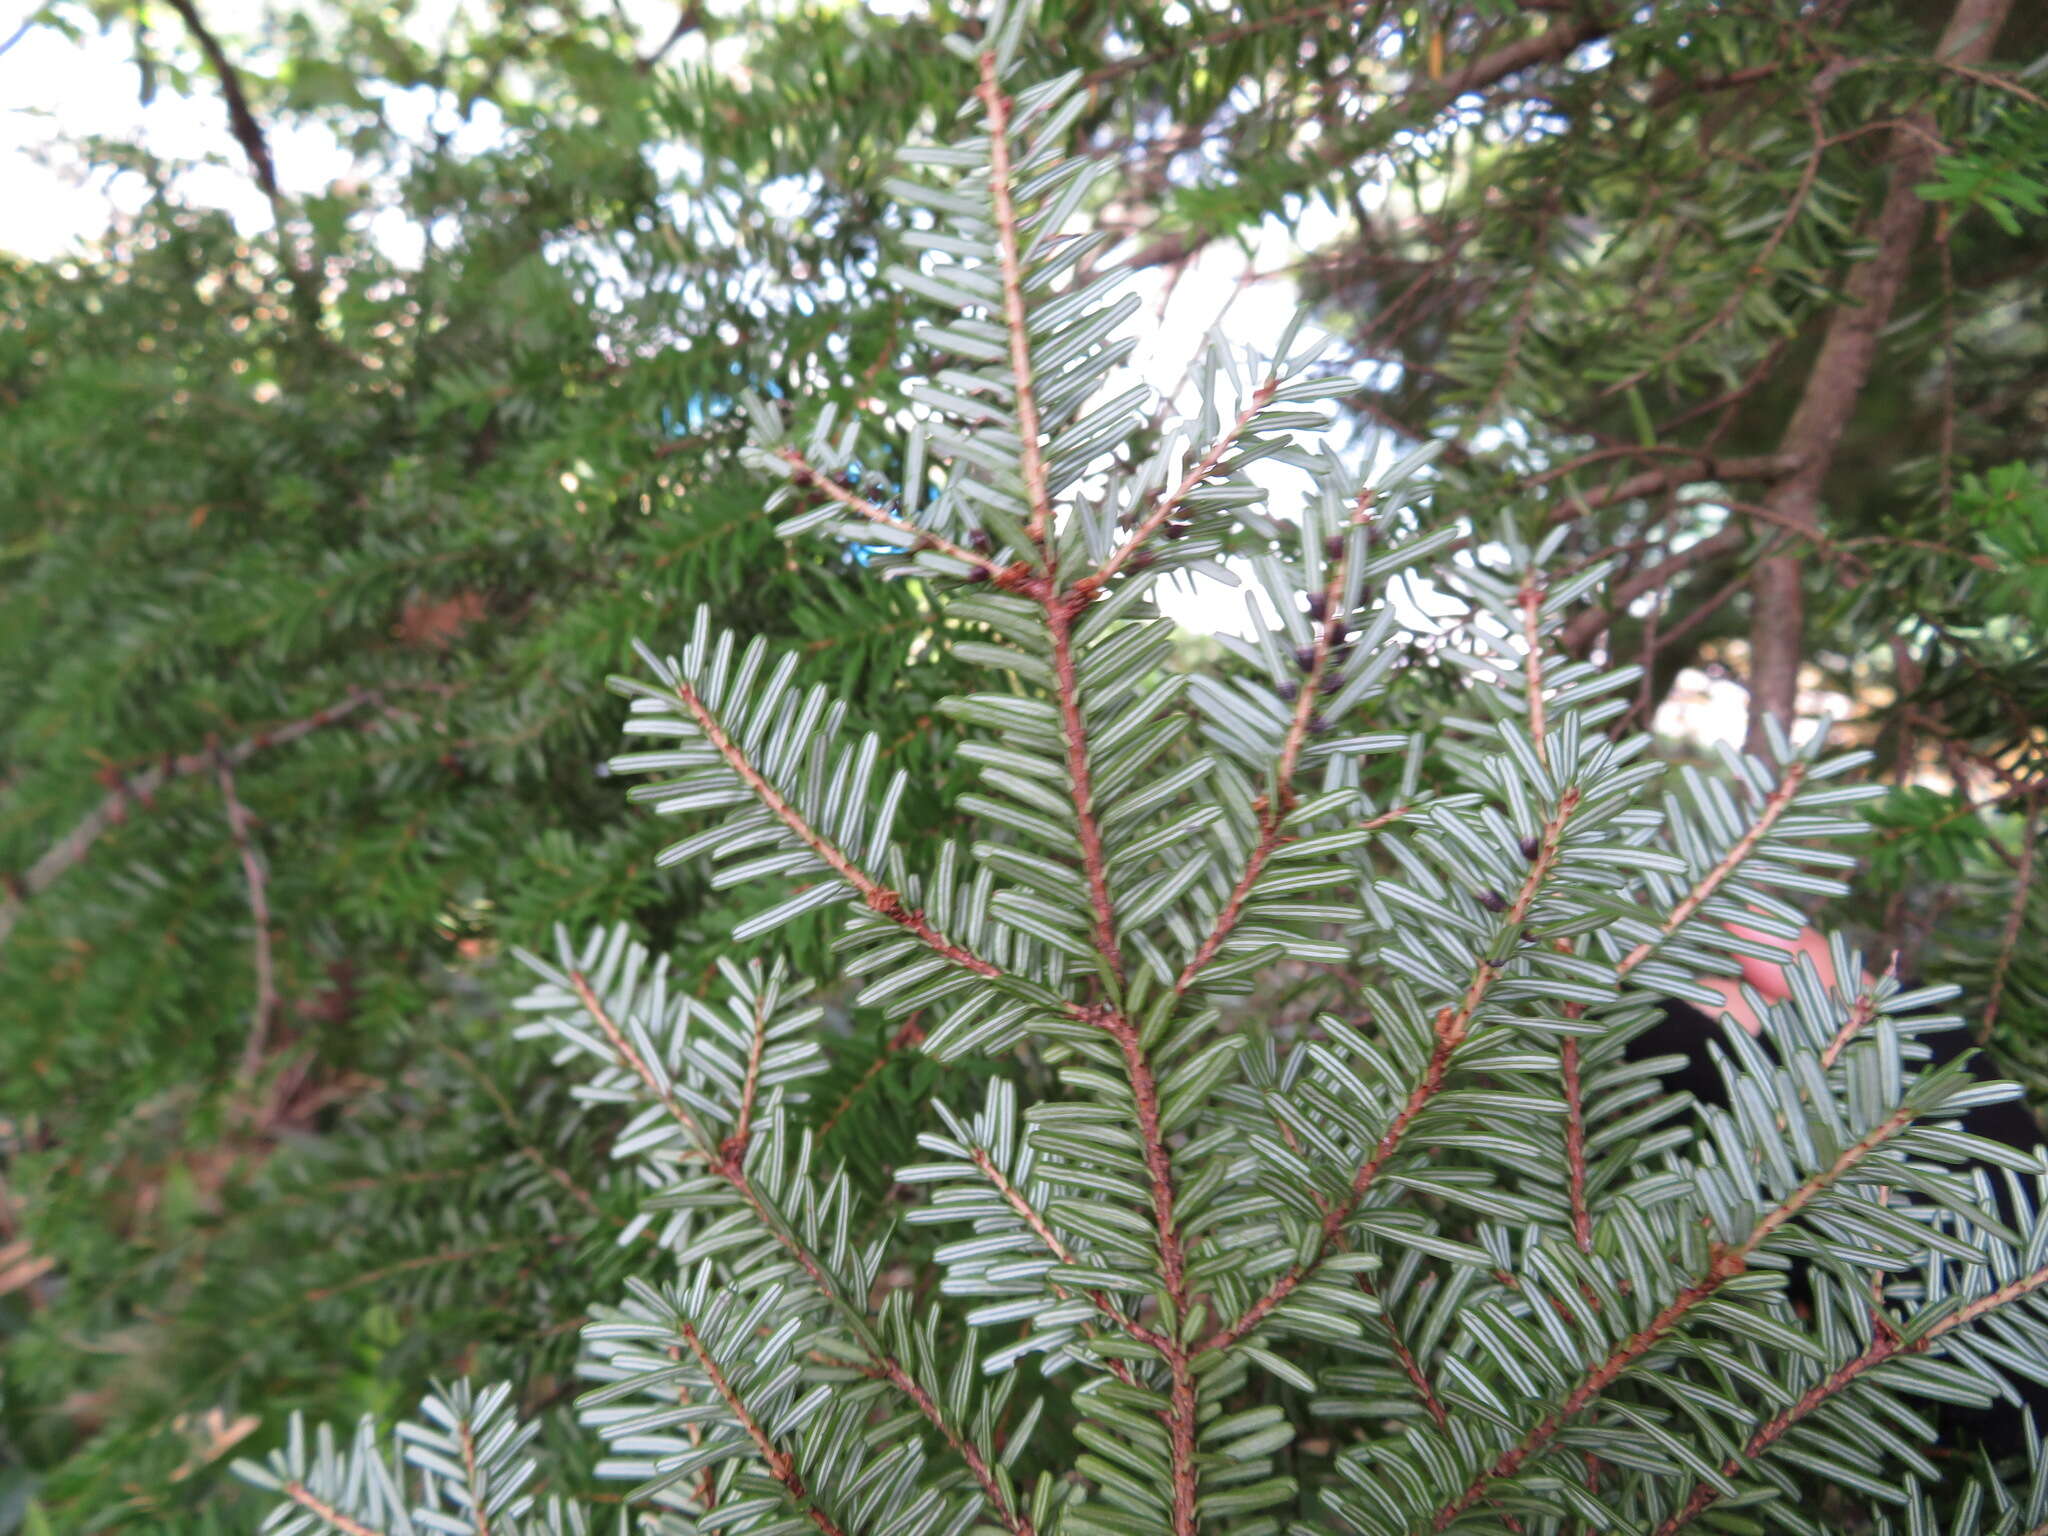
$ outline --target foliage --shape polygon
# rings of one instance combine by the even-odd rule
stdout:
[[[208,51],[203,8],[49,7],[45,25],[131,29],[146,91],[247,105],[237,145],[260,188],[272,132],[328,129],[359,159],[360,180],[299,197],[269,187],[275,227],[253,234],[193,205],[183,168],[127,143],[81,147],[155,189],[140,219],[94,256],[8,267],[0,383],[8,391],[0,671],[2,925],[0,1319],[9,1389],[0,1420],[2,1530],[34,1484],[62,1520],[241,1529],[206,1460],[253,1413],[244,1452],[275,1446],[284,1409],[385,1423],[433,1377],[503,1376],[531,1409],[559,1391],[573,1320],[611,1292],[635,1190],[606,1169],[603,1129],[551,1138],[559,1086],[492,1037],[503,949],[548,928],[629,924],[697,985],[745,915],[694,860],[652,868],[595,760],[610,717],[590,689],[633,633],[674,634],[702,601],[720,630],[767,637],[881,739],[877,774],[908,772],[904,825],[966,830],[976,722],[939,711],[991,643],[928,560],[904,583],[862,579],[877,547],[777,538],[735,461],[741,392],[829,400],[870,425],[859,471],[881,503],[911,480],[893,419],[933,297],[879,281],[920,219],[892,207],[896,146],[953,118],[959,72],[943,41],[973,9],[803,5],[784,15],[689,6],[645,36],[604,7],[466,7],[426,38],[355,2],[265,9],[261,49]],[[1557,655],[1646,666],[1616,734],[1646,725],[1685,666],[1754,673],[1758,636],[1802,604],[1804,677],[1851,694],[1890,789],[1844,917],[1868,952],[1964,984],[1976,1025],[2032,1071],[2043,1032],[2040,721],[2048,711],[2032,588],[1998,566],[2037,547],[2042,359],[2038,72],[2010,66],[2048,46],[2025,6],[1950,49],[1936,0],[1838,7],[1666,0],[1621,14],[1465,3],[1363,8],[1049,0],[1019,48],[1040,74],[1082,74],[1065,147],[1102,165],[1071,224],[1133,241],[1132,264],[1177,272],[1268,222],[1331,231],[1296,269],[1333,341],[1314,371],[1350,383],[1338,427],[1445,444],[1425,473],[1433,506],[1508,529],[1565,582],[1611,559],[1610,604],[1572,610]],[[881,1210],[931,1092],[971,1115],[994,1068],[911,1051],[932,1020],[890,1017],[826,988],[828,1059],[798,1115]],[[1454,745],[1473,706],[1454,652],[1489,625],[1476,600],[1438,634],[1396,637],[1373,729],[1424,743],[1362,773],[1381,806],[1464,792]],[[1351,968],[1294,958],[1254,970],[1250,1000],[1283,1032],[1357,1012]],[[1818,395],[1844,402],[1811,509],[1790,506],[1788,425]],[[1821,373],[1838,325],[1888,316],[1860,379]],[[1271,553],[1262,528],[1219,517],[1186,541],[1208,559]],[[800,971],[836,973],[822,909],[774,937]],[[490,1226],[520,1246],[456,1263],[444,1234]],[[1770,564],[1796,566],[1791,598],[1751,595]],[[382,240],[393,225],[430,234],[415,261]],[[1145,463],[1163,441],[1147,419],[1125,457]]]
[[[881,573],[928,580],[979,683],[943,701],[979,778],[965,838],[905,818],[908,771],[878,772],[880,738],[759,638],[744,642],[701,608],[684,644],[626,679],[638,798],[691,827],[662,854],[749,898],[735,937],[762,938],[827,909],[860,1004],[927,1020],[926,1055],[999,1064],[975,1108],[937,1105],[903,1181],[932,1193],[909,1217],[948,1236],[922,1264],[812,1133],[821,1009],[781,962],[724,963],[717,999],[700,999],[620,928],[562,935],[521,1007],[650,1196],[634,1226],[655,1252],[584,1331],[582,1421],[606,1446],[597,1468],[652,1531],[1135,1533],[1681,1528],[1722,1508],[1773,1529],[2027,1529],[2048,1493],[2037,1472],[1943,1467],[1930,1454],[1928,1404],[1990,1401],[2044,1371],[2048,1163],[1962,1134],[1956,1117],[2017,1090],[1923,1063],[1946,986],[1908,993],[1891,976],[1827,989],[1807,961],[1758,1042],[1733,1027],[1720,1060],[1730,1104],[1688,1118],[1623,1051],[1660,992],[1712,999],[1695,979],[1759,948],[1726,920],[1796,933],[1799,897],[1840,891],[1860,758],[1774,740],[1775,764],[1728,753],[1725,779],[1663,769],[1625,717],[1632,673],[1562,655],[1557,639],[1611,569],[1561,576],[1509,526],[1467,559],[1445,558],[1464,526],[1427,503],[1415,453],[1362,476],[1320,441],[1331,394],[1290,330],[1270,360],[1212,347],[1195,413],[1147,455],[1125,454],[1149,400],[1099,391],[1122,354],[1122,271],[1078,271],[1094,240],[1058,241],[1096,168],[1064,153],[1074,76],[1007,93],[1028,6],[960,50],[980,68],[976,118],[957,142],[908,154],[930,174],[897,194],[941,216],[892,280],[954,311],[917,331],[938,365],[883,430],[906,433],[901,500],[880,506],[838,478],[860,445],[827,405],[804,426],[756,399],[749,461],[778,475],[779,532],[889,548]],[[448,1393],[386,1443],[293,1440],[248,1476],[280,1494],[272,1529],[406,1529],[527,1530],[530,1475],[502,1393]],[[1470,683],[1440,742],[1370,728],[1404,654],[1392,599],[1428,573],[1473,615],[1437,657]],[[1249,547],[1268,618],[1218,669],[1180,673],[1152,594],[1233,542]],[[1370,1011],[1274,1028],[1254,982],[1288,961],[1344,967]],[[1304,477],[1298,522],[1275,519],[1248,470],[1263,461]],[[1445,788],[1420,788],[1418,753],[1438,757]],[[1838,936],[1835,974],[1864,976]]]

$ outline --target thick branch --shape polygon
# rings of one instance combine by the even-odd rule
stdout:
[[[262,731],[223,751],[202,750],[170,758],[127,779],[115,778],[111,792],[61,839],[46,850],[18,880],[7,880],[8,892],[0,902],[0,945],[4,943],[22,915],[27,900],[39,895],[84,859],[104,832],[125,822],[130,804],[149,805],[158,789],[176,778],[238,766],[265,748],[284,745],[339,721],[364,706],[381,702],[381,692],[352,692],[346,699],[289,724]]]
[[[1844,302],[1833,310],[1799,402],[1781,440],[1781,450],[1800,459],[1800,468],[1767,495],[1764,506],[1777,519],[1818,535],[1822,489],[1873,370],[1881,340],[1905,284],[1925,218],[1926,204],[1917,189],[1931,177],[1937,151],[1926,114],[1918,114],[1892,131],[1889,187],[1870,233],[1875,252],[1847,277]],[[1794,714],[1799,669],[1804,657],[1803,556],[1791,551],[1761,561],[1756,574],[1751,625],[1751,696],[1747,749],[1760,757],[1769,753],[1765,721],[1774,718],[1788,730]],[[1938,63],[1971,67],[1987,58],[2010,10],[2011,0],[1959,0],[1933,54]]]

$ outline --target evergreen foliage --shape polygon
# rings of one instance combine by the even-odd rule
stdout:
[[[132,144],[85,147],[157,194],[101,254],[0,273],[0,479],[11,512],[0,545],[0,1113],[0,1518],[243,1530],[213,1471],[226,1451],[273,1446],[287,1410],[389,1423],[431,1378],[506,1379],[545,1425],[543,1458],[573,1485],[588,1458],[558,1413],[580,1319],[635,1269],[638,1168],[609,1160],[612,1120],[564,1118],[565,1085],[499,1028],[503,948],[564,921],[578,937],[627,922],[704,1002],[748,913],[831,896],[785,839],[738,855],[782,871],[757,906],[728,900],[699,856],[656,869],[597,759],[612,726],[593,689],[633,633],[679,638],[697,604],[846,705],[845,740],[876,734],[875,782],[908,773],[898,827],[964,836],[952,878],[971,895],[977,840],[1060,859],[1066,790],[978,752],[1043,753],[1026,717],[938,709],[989,666],[1028,693],[1053,665],[1019,588],[933,600],[962,574],[927,550],[906,582],[863,576],[886,532],[840,544],[778,535],[736,462],[743,388],[873,421],[896,410],[902,372],[975,371],[974,334],[936,359],[911,336],[949,297],[881,280],[926,216],[892,205],[896,146],[954,111],[953,8],[794,7],[786,16],[682,6],[673,35],[639,38],[601,6],[459,8],[446,34],[421,40],[357,0],[265,7],[264,49],[207,51],[209,6],[52,3],[43,24],[132,27],[145,89],[244,101],[250,178],[264,183],[263,127],[329,127],[370,170],[362,185],[270,197],[277,227],[252,235],[190,205],[176,166]],[[1509,585],[1541,569],[1546,599],[1610,559],[1609,594],[1546,630],[1550,668],[1637,659],[1647,670],[1607,733],[1642,729],[1687,664],[1749,676],[1754,626],[1791,610],[1753,585],[1764,564],[1797,564],[1808,674],[1852,693],[1886,778],[1841,915],[1871,957],[1962,984],[1976,1032],[2046,1083],[2040,657],[2043,172],[2042,15],[1978,0],[1515,9],[1484,0],[1386,8],[1048,0],[1017,45],[1030,73],[1081,72],[1065,147],[1102,165],[1068,226],[1134,240],[1130,264],[1178,267],[1272,219],[1331,232],[1297,273],[1316,302],[1339,429],[1445,445],[1427,471],[1432,518],[1511,519]],[[821,987],[823,1063],[785,1108],[883,1223],[933,1095],[966,1124],[996,1077],[1033,1099],[1058,1090],[1046,1053],[920,1053],[936,1013],[852,1006],[823,906],[763,938]],[[1460,592],[1471,620],[1385,661],[1368,724],[1404,747],[1358,768],[1376,815],[1472,793],[1468,647],[1489,645],[1485,604]],[[1237,926],[1312,947],[1248,967],[1217,1028],[1261,1020],[1284,1042],[1383,982],[1375,936],[1307,930],[1279,896]],[[1805,533],[1785,524],[1786,434],[1843,318],[1876,313],[1859,273],[1904,273],[1864,379],[1820,391],[1851,406]],[[1283,718],[1269,689],[1185,680],[1221,784],[1258,795]],[[1094,964],[1068,888],[997,855],[998,932],[1030,935],[1067,986]],[[1186,890],[1116,891],[1143,913],[1126,965],[1172,957],[1207,875]],[[1255,505],[1144,549],[1190,559],[1274,552]],[[869,431],[853,467],[878,506],[914,480],[901,431]],[[1251,838],[1230,796],[1191,781],[1173,838]],[[394,218],[435,232],[415,267],[369,237]],[[948,1230],[913,1223],[889,1251],[918,1275]],[[1149,418],[1116,454],[1130,473],[1165,446]],[[911,873],[941,874],[907,831]]]
[[[649,749],[614,759],[641,799],[691,825],[661,856],[751,896],[737,935],[765,936],[827,909],[860,1004],[923,1020],[928,1056],[999,1065],[973,1106],[932,1105],[909,1226],[942,1229],[928,1267],[818,1140],[819,1006],[781,963],[727,964],[705,999],[618,928],[562,937],[522,1007],[646,1196],[622,1240],[649,1256],[585,1331],[579,1414],[644,1530],[796,1533],[1655,1530],[2029,1531],[2048,1513],[2040,1444],[2017,1469],[1934,1460],[1930,1405],[1991,1400],[2048,1373],[2048,1164],[1957,1131],[1961,1112],[2017,1090],[1920,1065],[1949,987],[1906,993],[1891,976],[1826,989],[1805,961],[1760,1041],[1731,1027],[1721,1059],[1729,1106],[1690,1116],[1621,1052],[1659,994],[1701,995],[1696,977],[1756,948],[1725,923],[1796,932],[1800,897],[1837,892],[1867,787],[1816,743],[1670,775],[1625,728],[1632,673],[1563,655],[1558,635],[1611,571],[1549,572],[1558,536],[1531,546],[1512,527],[1445,559],[1467,526],[1433,506],[1415,453],[1362,470],[1321,444],[1320,400],[1351,387],[1283,335],[1270,360],[1210,349],[1197,412],[1146,454],[1125,454],[1146,399],[1102,391],[1120,357],[1120,272],[1076,273],[1094,241],[1059,239],[1097,168],[1064,152],[1075,78],[1010,90],[1030,9],[1016,6],[960,50],[980,72],[968,134],[908,156],[928,176],[891,189],[941,217],[893,281],[954,310],[918,335],[945,363],[913,388],[900,501],[879,505],[837,477],[859,444],[826,407],[800,427],[757,400],[751,462],[779,474],[780,532],[892,547],[882,572],[928,579],[982,684],[945,700],[979,778],[964,839],[907,818],[908,771],[878,768],[880,739],[770,647],[699,616],[684,644],[616,682]],[[303,1435],[245,1475],[280,1495],[273,1530],[577,1530],[577,1515],[543,1505],[503,1390],[437,1392],[391,1441]],[[1179,671],[1151,595],[1227,547],[1249,551],[1266,622],[1216,670]],[[1393,608],[1433,587],[1469,615],[1434,659],[1466,684],[1441,742],[1377,728],[1378,702],[1406,659]],[[1257,980],[1301,963],[1357,974],[1349,1008],[1297,1023],[1268,1017]],[[1275,518],[1249,468],[1264,461],[1303,478],[1298,518]],[[1865,975],[1838,937],[1836,975]]]

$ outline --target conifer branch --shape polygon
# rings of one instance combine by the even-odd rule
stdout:
[[[216,754],[216,772],[230,833],[242,863],[252,921],[256,999],[237,1077],[245,1083],[253,1078],[259,1067],[280,1002],[275,982],[267,878],[251,832],[249,815],[236,793],[234,776],[225,759]]]
[[[687,1321],[677,1320],[677,1330],[706,1375],[713,1388],[755,1446],[762,1464],[824,1536],[846,1536],[837,1523],[812,1500],[790,1454],[776,1445],[744,1403],[694,1328]]]
[[[994,980],[1006,975],[1000,968],[947,939],[920,911],[909,908],[900,894],[869,876],[840,848],[806,820],[746,756],[688,682],[678,677],[670,679],[672,689],[705,737],[761,804],[857,893],[869,910],[910,932],[938,954],[980,976]]]
[[[971,1160],[995,1188],[1000,1197],[1012,1208],[1061,1264],[1071,1267],[1080,1262],[1042,1215],[996,1165],[985,1148],[971,1148]],[[1154,1331],[1137,1322],[1106,1292],[1092,1288],[1085,1293],[1098,1310],[1127,1335],[1164,1352],[1166,1344]],[[1110,1358],[1106,1363],[1110,1371],[1127,1385],[1136,1385],[1135,1378],[1121,1359]],[[1062,1300],[1073,1294],[1059,1283],[1050,1283],[1050,1289]],[[1084,1324],[1084,1329],[1092,1335],[1095,1330]]]
[[[929,530],[893,515],[816,468],[798,451],[785,447],[776,450],[776,456],[792,468],[792,482],[800,487],[822,491],[830,499],[868,521],[913,537],[919,544],[980,571],[998,583],[1008,585],[1014,580],[1008,568],[986,556],[967,549]]]
[[[1129,538],[1113,550],[1091,577],[1083,579],[1086,586],[1100,587],[1121,569],[1163,525],[1170,521],[1191,494],[1213,474],[1258,414],[1271,402],[1279,386],[1278,376],[1270,375],[1258,387],[1231,425],[1223,430],[1171,493],[1161,496],[1146,517],[1133,530]]]
[[[483,1500],[485,1490],[479,1485],[475,1440],[470,1423],[466,1418],[458,1425],[457,1434],[463,1461],[467,1488],[471,1496],[471,1508],[474,1536],[492,1536],[492,1531]]]
[[[1162,1278],[1171,1308],[1168,1329],[1153,1342],[1168,1366],[1171,1388],[1167,1417],[1172,1477],[1171,1507],[1174,1536],[1194,1536],[1198,1498],[1196,1458],[1198,1404],[1189,1348],[1181,1336],[1190,1310],[1185,1247],[1175,1210],[1175,1191],[1171,1155],[1166,1143],[1156,1078],[1135,1025],[1116,1010],[1104,1009],[1101,1021],[1122,1052],[1130,1082],[1149,1180],[1152,1209],[1158,1235]]]
[[[1674,934],[1735,873],[1790,805],[1807,776],[1808,764],[1797,760],[1785,767],[1780,783],[1766,799],[1757,818],[1713,868],[1706,873],[1674,907],[1661,926],[1664,937]],[[1657,941],[1645,939],[1616,965],[1616,979],[1622,979],[1653,952]]]
[[[1465,1039],[1478,1009],[1503,967],[1488,957],[1479,962],[1458,1005],[1442,1008],[1433,1024],[1434,1042],[1424,1072],[1368,1157],[1356,1171],[1347,1197],[1330,1205],[1322,1220],[1322,1241],[1314,1258],[1288,1267],[1236,1320],[1216,1330],[1196,1348],[1197,1355],[1229,1347],[1248,1335],[1309,1276],[1334,1249],[1348,1220],[1356,1213],[1387,1163],[1397,1154],[1411,1125],[1443,1089],[1452,1056]],[[1577,788],[1567,788],[1545,829],[1538,853],[1502,923],[1512,931],[1522,926],[1555,860],[1562,831],[1580,801]]]
[[[993,51],[980,55],[978,96],[988,115],[991,190],[1009,351],[1021,448],[1021,467],[1029,510],[1027,532],[1043,554],[1048,577],[1053,573],[1053,513],[1040,440],[1041,427],[1030,348],[1017,214],[1014,206],[1010,149],[1010,100],[1001,90]]]
[[[1094,945],[1120,984],[1124,976],[1124,962],[1116,935],[1116,920],[1108,885],[1107,866],[1100,829],[1093,803],[1093,785],[1072,640],[1073,617],[1077,608],[1085,605],[1086,598],[1049,595],[1043,604],[1052,647],[1056,687],[1069,780],[1074,803],[1078,839],[1092,908]]]
[[[1705,1275],[1681,1291],[1642,1328],[1614,1347],[1606,1358],[1585,1375],[1560,1406],[1543,1419],[1436,1513],[1432,1529],[1443,1531],[1484,1494],[1491,1483],[1513,1475],[1533,1455],[1542,1450],[1568,1422],[1667,1337],[1688,1314],[1746,1271],[1749,1257],[1812,1202],[1913,1121],[1917,1112],[1903,1105],[1844,1151],[1829,1167],[1807,1178],[1757,1222],[1742,1242],[1718,1249]]]
[[[1183,995],[1194,985],[1235,928],[1251,892],[1282,841],[1282,829],[1294,805],[1293,777],[1302,751],[1316,720],[1315,705],[1341,620],[1346,560],[1341,550],[1332,556],[1324,588],[1324,612],[1331,617],[1317,624],[1310,664],[1300,685],[1275,772],[1274,787],[1260,808],[1258,835],[1244,867],[1201,944],[1176,979],[1175,990]],[[1371,493],[1360,494],[1353,519],[1362,524]]]
[[[1944,1334],[1972,1324],[1990,1312],[2019,1299],[2048,1284],[2048,1267],[2041,1267],[1945,1316],[1920,1336],[1908,1340],[1882,1316],[1870,1342],[1861,1352],[1808,1389],[1793,1403],[1759,1428],[1745,1443],[1739,1457],[1728,1458],[1719,1469],[1724,1480],[1736,1476],[1744,1462],[1754,1461],[1783,1435],[1870,1370],[1895,1357],[1926,1353]],[[1711,1484],[1697,1483],[1684,1505],[1658,1527],[1655,1536],[1672,1536],[1711,1506],[1720,1495]]]
[[[581,972],[571,971],[568,978],[572,988],[626,1065],[697,1143],[697,1152],[745,1204],[768,1234],[790,1255],[820,1295],[846,1321],[879,1377],[907,1396],[969,1468],[995,1515],[1015,1536],[1035,1536],[1029,1518],[1011,1509],[980,1451],[951,1424],[931,1396],[876,1337],[861,1304],[849,1298],[771,1200],[746,1173],[743,1145],[717,1148],[699,1121],[667,1090],[623,1034]]]
[[[761,997],[757,995],[753,1011],[754,1017],[748,1059],[734,1131],[721,1147],[721,1156],[730,1162],[743,1162],[751,1138],[752,1122],[758,1090],[767,1024],[766,1010]]]

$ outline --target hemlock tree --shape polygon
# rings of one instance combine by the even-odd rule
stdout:
[[[759,894],[739,940],[828,909],[864,1003],[922,1023],[928,1056],[1002,1067],[971,1112],[934,1105],[905,1234],[817,1148],[818,1007],[781,962],[724,962],[718,995],[702,999],[620,928],[562,940],[523,1007],[648,1195],[623,1238],[641,1273],[585,1330],[583,1421],[607,1447],[597,1473],[628,1486],[620,1529],[796,1533],[1498,1531],[1740,1529],[2025,1532],[2048,1516],[2048,1465],[1943,1467],[1932,1454],[1929,1405],[2005,1395],[2008,1373],[2048,1375],[2048,1167],[1957,1131],[1961,1111],[2012,1089],[1917,1067],[1942,989],[1905,995],[1891,978],[1829,992],[1804,962],[1761,1043],[1732,1030],[1722,1060],[1730,1107],[1688,1118],[1622,1050],[1658,994],[1688,995],[1745,949],[1724,920],[1791,929],[1789,896],[1837,888],[1858,760],[1789,745],[1666,785],[1640,734],[1609,735],[1633,678],[1560,653],[1558,633],[1606,573],[1547,574],[1548,547],[1482,539],[1419,504],[1416,456],[1364,473],[1316,445],[1317,401],[1349,387],[1281,337],[1272,362],[1211,350],[1195,415],[1142,460],[1122,456],[1145,396],[1114,392],[1119,273],[1076,279],[1091,242],[1061,239],[1095,171],[1061,153],[1075,80],[1007,90],[1028,12],[1017,6],[961,51],[979,70],[970,136],[909,158],[937,176],[893,188],[943,218],[895,281],[956,311],[920,338],[951,361],[916,389],[900,503],[876,504],[838,478],[858,444],[823,412],[808,431],[756,403],[753,461],[780,475],[781,530],[895,548],[886,570],[933,580],[988,687],[946,701],[982,781],[965,841],[902,816],[908,777],[878,770],[879,739],[777,655],[700,617],[682,647],[629,680],[637,798],[693,824],[662,856]],[[281,1494],[272,1530],[566,1532],[596,1523],[545,1487],[506,1390],[453,1387],[386,1443],[367,1420],[351,1442],[302,1432],[246,1477]],[[1420,741],[1371,727],[1405,652],[1395,607],[1425,581],[1467,611],[1439,655],[1469,683],[1426,788]],[[1265,618],[1215,673],[1176,672],[1155,590],[1247,539]],[[1258,991],[1269,973],[1307,964],[1358,978],[1342,1012],[1276,1020]],[[1297,521],[1273,517],[1251,465],[1305,479]],[[1837,939],[1836,974],[1863,974]]]

